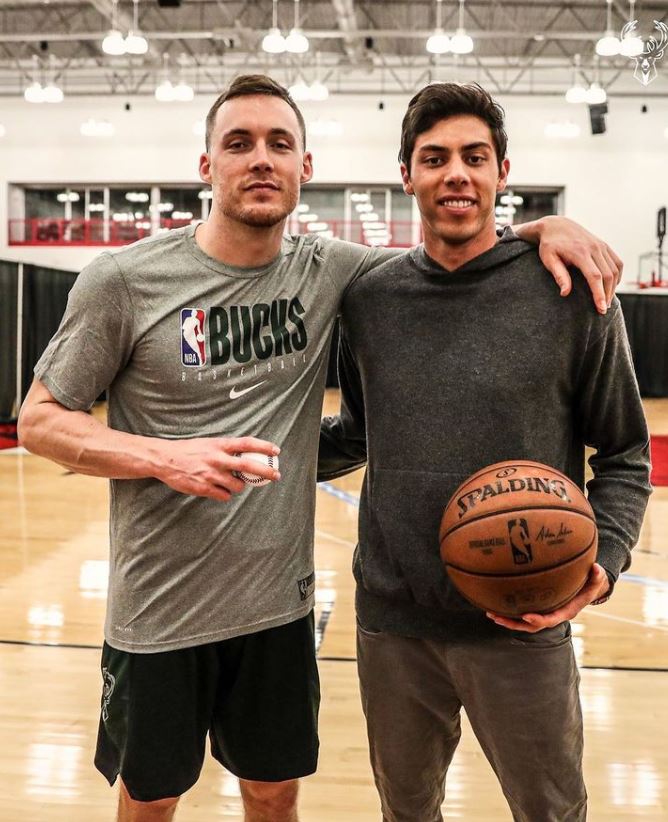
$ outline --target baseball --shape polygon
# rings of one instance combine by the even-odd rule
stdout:
[[[236,453],[236,456],[244,456],[277,470],[279,467],[279,461],[277,456],[253,452]],[[256,487],[267,485],[272,481],[254,474],[240,471],[236,472],[236,476],[247,484]]]

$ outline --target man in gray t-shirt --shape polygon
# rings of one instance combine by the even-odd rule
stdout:
[[[103,695],[96,764],[110,782],[122,775],[119,819],[170,819],[179,795],[198,780],[207,732],[216,758],[240,778],[247,819],[296,820],[297,778],[315,770],[318,743],[316,724],[319,694],[313,642],[313,529],[318,432],[329,344],[342,294],[351,282],[395,253],[312,236],[284,237],[285,221],[297,204],[300,185],[312,177],[311,155],[305,151],[303,118],[283,88],[266,77],[241,77],[216,101],[207,118],[207,151],[200,159],[200,177],[214,189],[208,222],[151,238],[97,258],[76,280],[63,322],[35,369],[36,378],[20,416],[20,437],[28,449],[79,472],[111,478],[110,581],[102,665]],[[524,237],[542,240],[541,251],[563,287],[566,262],[586,267],[573,250],[590,258],[594,297],[605,301],[599,270],[613,286],[618,267],[607,247],[566,221],[527,225]],[[108,427],[84,412],[105,389],[109,398]],[[248,451],[276,457],[281,452],[280,472],[242,455]],[[265,487],[247,489],[240,471],[271,480]]]

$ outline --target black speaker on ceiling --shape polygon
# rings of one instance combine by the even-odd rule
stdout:
[[[592,135],[601,134],[606,133],[606,125],[605,116],[608,112],[608,107],[607,103],[602,103],[600,104],[593,104],[588,105],[590,117],[591,131]]]
[[[181,4],[181,0],[158,0],[158,5],[161,7],[179,7]]]

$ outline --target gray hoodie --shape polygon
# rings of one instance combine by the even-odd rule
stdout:
[[[597,315],[585,281],[575,272],[573,294],[563,300],[533,247],[507,230],[496,246],[454,271],[447,271],[428,257],[422,245],[384,264],[359,279],[348,291],[342,307],[342,338],[339,361],[342,402],[341,415],[323,420],[319,457],[319,480],[334,478],[368,462],[360,503],[359,542],[354,558],[358,618],[363,628],[420,637],[439,638],[488,634],[500,630],[455,591],[439,559],[438,530],[443,509],[454,490],[467,476],[489,464],[510,459],[529,459],[553,465],[583,488],[585,445],[596,449],[590,461],[594,476],[586,485],[599,527],[598,560],[613,581],[630,565],[630,551],[636,542],[650,491],[648,433],[633,368],[620,306],[616,298],[606,316]]]

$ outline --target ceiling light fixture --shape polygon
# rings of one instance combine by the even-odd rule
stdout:
[[[61,103],[64,98],[64,94],[61,88],[53,82],[43,87],[42,91],[43,95],[43,102],[54,104]]]
[[[179,81],[173,88],[174,100],[181,102],[191,102],[194,98],[194,89],[185,80],[185,71],[187,59],[185,54],[181,54],[179,60]]]
[[[604,88],[600,84],[600,65],[597,57],[595,57],[595,80],[590,85],[586,93],[586,98],[585,102],[589,105],[597,105],[605,103],[607,99],[607,94]]]
[[[329,89],[322,82],[315,80],[310,86],[310,99],[314,101],[319,102],[326,100],[329,96]]]
[[[461,55],[471,53],[474,47],[473,40],[466,32],[464,26],[464,0],[460,0],[459,7],[459,25],[455,34],[450,41],[450,48],[453,53]]]
[[[133,0],[133,27],[128,33],[124,42],[126,53],[134,55],[144,55],[148,50],[148,42],[144,36],[140,32],[138,21],[138,8],[139,0]]]
[[[579,81],[580,54],[576,54],[574,58],[573,77],[573,85],[566,91],[565,98],[568,103],[575,104],[585,103],[586,99],[587,91],[583,85]]]
[[[24,98],[27,102],[34,103],[40,103],[45,102],[44,100],[43,89],[41,85],[38,81],[34,81],[26,87],[24,91]]]
[[[114,56],[119,56],[125,54],[126,50],[124,37],[118,27],[117,14],[117,0],[112,0],[111,23],[111,28],[105,37],[102,42],[102,48],[105,53]]]
[[[308,101],[321,102],[327,100],[329,96],[329,90],[327,86],[317,78],[321,76],[320,65],[320,55],[316,52],[315,59],[315,75],[316,79],[309,85],[302,82],[295,83],[297,93],[301,101]]]
[[[278,26],[278,0],[273,0],[272,21],[272,27],[262,40],[262,47],[265,52],[273,54],[278,54],[286,51],[286,43],[285,38],[282,34]]]
[[[298,79],[295,83],[290,86],[288,90],[290,95],[295,102],[303,102],[311,100],[310,87],[302,80]]]
[[[604,88],[597,82],[592,82],[586,93],[586,102],[590,105],[595,105],[605,103],[607,99],[607,94]]]
[[[169,55],[166,51],[162,56],[163,65],[162,68],[163,80],[156,88],[154,93],[157,100],[161,102],[170,102],[174,100],[174,87],[169,76]]]
[[[157,86],[154,93],[157,100],[161,102],[171,102],[175,99],[174,94],[174,87],[170,80],[165,80]]]
[[[623,30],[623,36],[621,41],[620,52],[623,56],[631,58],[641,55],[644,50],[644,40],[637,35],[636,31],[638,23],[634,14],[635,0],[630,0],[629,17],[629,21]]]
[[[428,39],[426,43],[426,50],[433,54],[443,54],[450,51],[450,37],[443,31],[442,24],[442,0],[436,0],[436,23],[434,31]]]
[[[59,192],[56,196],[57,201],[62,203],[71,202],[80,202],[80,196],[78,192],[72,191],[68,190],[61,192]]]
[[[294,25],[285,41],[286,50],[291,53],[300,54],[307,52],[309,49],[309,43],[308,39],[304,34],[300,26],[299,17],[299,6],[300,0],[294,0]]]
[[[309,85],[304,80],[296,79],[295,83],[290,86],[288,90],[291,96],[295,102],[305,102],[309,101],[320,102],[329,98],[329,89],[323,83],[316,81]]]
[[[80,125],[80,132],[84,137],[99,138],[108,138],[114,136],[114,127],[112,123],[106,120],[98,121],[93,118],[90,118]],[[96,210],[91,205],[90,210]],[[102,209],[104,209],[104,205],[102,205]]]
[[[64,94],[61,88],[56,82],[56,60],[55,55],[51,54],[49,58],[49,62],[50,68],[49,73],[51,78],[47,84],[42,87],[42,102],[53,104],[57,104],[62,102],[64,98]]]
[[[612,0],[606,0],[607,7],[606,30],[603,37],[598,40],[596,44],[596,53],[600,56],[614,56],[620,53],[621,43],[619,39],[614,33],[612,29],[612,22],[611,18],[612,8]]]

